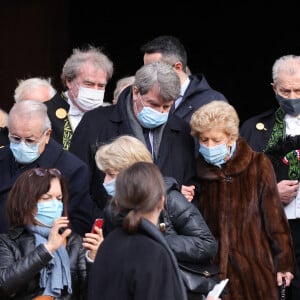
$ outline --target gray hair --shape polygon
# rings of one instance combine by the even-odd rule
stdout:
[[[106,73],[107,81],[112,77],[114,69],[113,68],[113,62],[98,48],[89,45],[87,49],[82,50],[78,48],[74,49],[72,54],[66,61],[63,67],[61,77],[62,83],[66,86],[66,80],[72,80],[77,77],[78,73],[79,73],[81,68],[83,64],[89,63],[93,65],[97,69],[103,69]]]
[[[276,83],[278,79],[280,71],[281,72],[285,72],[290,74],[294,74],[300,70],[300,56],[292,55],[286,55],[277,59],[273,65],[272,72],[272,78],[274,83]]]
[[[181,85],[180,84],[180,80],[177,74],[172,67],[162,62],[158,61],[153,63],[142,66],[135,74],[135,79],[134,86],[136,86],[142,96],[147,93],[156,85],[158,86],[160,95],[166,102],[174,101],[179,97]]]
[[[51,123],[47,113],[47,107],[43,102],[36,100],[28,100],[24,101],[21,101],[14,104],[10,111],[8,115],[8,128],[10,129],[12,123],[14,118],[16,118],[27,121],[29,120],[36,119],[41,119],[43,123],[43,131],[45,131],[50,128],[51,128]]]
[[[45,87],[48,88],[49,92],[49,99],[51,99],[56,94],[56,90],[54,88],[51,84],[51,79],[49,78],[45,78],[33,77],[34,78],[29,78],[24,80],[20,80],[18,81],[18,85],[15,90],[14,93],[14,98],[15,102],[19,102],[21,100],[31,100],[29,99],[24,99],[25,94],[32,91],[37,90],[41,87]]]

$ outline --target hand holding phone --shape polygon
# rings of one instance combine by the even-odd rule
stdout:
[[[91,233],[96,233],[95,228],[94,230],[95,226],[99,228],[102,228],[104,221],[105,220],[101,218],[97,218],[96,220],[95,218],[95,221],[92,227]]]

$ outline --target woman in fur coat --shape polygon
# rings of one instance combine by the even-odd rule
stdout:
[[[288,287],[295,274],[295,258],[287,219],[280,201],[273,167],[268,157],[262,153],[254,152],[245,141],[239,137],[239,118],[234,108],[228,103],[221,101],[213,101],[198,109],[193,115],[190,123],[191,127],[191,133],[199,142],[199,156],[197,160],[197,173],[201,188],[199,200],[199,207],[213,234],[219,242],[219,250],[214,262],[220,263],[220,279],[229,278],[227,293],[223,299],[227,300],[254,300],[279,299],[279,288],[282,284],[284,278]]]

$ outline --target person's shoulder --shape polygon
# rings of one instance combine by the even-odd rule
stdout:
[[[3,159],[7,159],[7,155],[8,156],[13,154],[11,153],[9,145],[2,145],[4,146],[0,146],[0,162]]]
[[[73,153],[64,149],[63,150],[63,146],[52,138],[50,138],[50,140],[47,146],[48,148],[49,146],[49,151],[44,152],[47,153],[51,156],[55,155],[56,157],[57,155],[58,159],[56,163],[66,167],[71,170],[72,169],[76,169],[80,167],[87,168],[88,168],[87,164],[78,157]]]
[[[199,73],[195,74],[189,75],[190,83],[185,93],[186,96],[194,98],[194,99],[199,101],[199,96],[201,100],[201,105],[205,104],[213,100],[222,100],[228,102],[228,101],[224,94],[221,92],[211,87],[205,77],[203,73]]]
[[[187,130],[190,134],[190,126],[185,120],[174,114],[170,113],[169,114],[169,115],[167,123],[171,129],[178,130]]]
[[[45,105],[49,108],[51,108],[61,106],[64,108],[68,108],[69,107],[69,103],[68,105],[66,98],[63,97],[62,94],[60,94],[57,92],[52,98],[47,101],[44,102]]]
[[[115,108],[115,105],[109,105],[107,106],[100,106],[96,108],[91,110],[84,113],[82,120],[84,120],[85,122],[94,123],[95,121],[99,121],[98,122],[109,117]]]
[[[164,176],[163,178],[164,180],[166,192],[174,190],[180,191],[180,189],[179,185],[177,181],[174,177]]]

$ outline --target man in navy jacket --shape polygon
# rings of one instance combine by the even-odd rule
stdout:
[[[199,107],[212,101],[213,100],[218,100],[227,101],[226,97],[220,92],[211,87],[202,73],[192,74],[191,75],[187,65],[188,61],[187,54],[185,47],[177,37],[166,35],[158,36],[141,46],[140,50],[143,54],[144,65],[156,61],[161,61],[166,63],[173,67],[180,79],[181,85],[180,94],[173,104],[170,112],[174,114],[189,123],[192,115]]]

